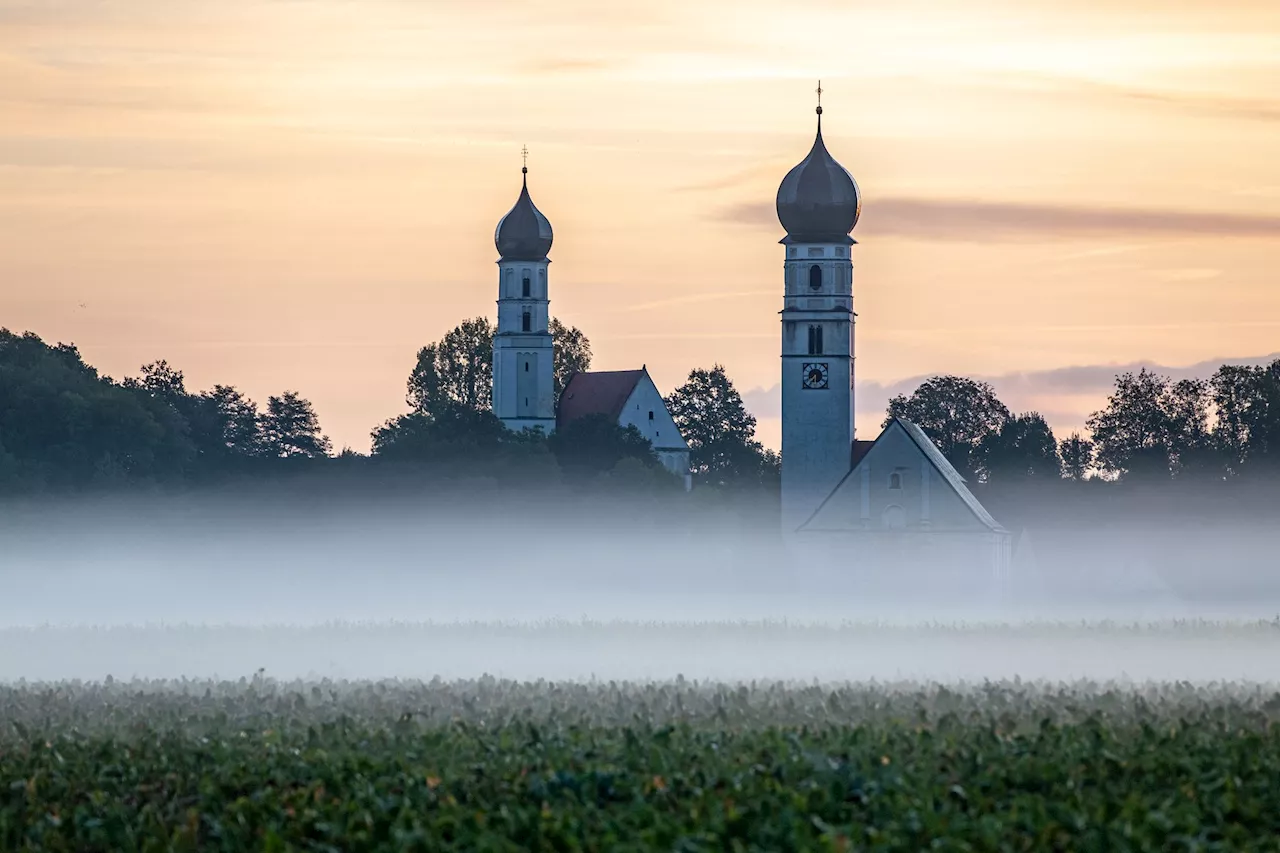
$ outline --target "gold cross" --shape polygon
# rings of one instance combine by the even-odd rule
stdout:
[[[527,160],[528,152],[527,145],[522,146],[522,152],[523,166],[527,169]]]
[[[819,79],[818,83],[818,87],[816,90],[818,97],[818,106],[821,106],[821,98],[823,91],[821,86],[821,82]]]

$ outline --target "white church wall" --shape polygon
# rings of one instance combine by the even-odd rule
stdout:
[[[809,524],[810,528],[828,530],[878,530],[892,527],[894,521],[905,530],[964,531],[986,532],[986,528],[940,475],[906,432],[895,424],[886,429],[849,477],[845,479]]]
[[[689,472],[689,448],[671,416],[658,389],[646,372],[637,383],[619,415],[619,425],[624,428],[633,426],[650,441],[661,463],[666,469],[679,476],[686,478]]]

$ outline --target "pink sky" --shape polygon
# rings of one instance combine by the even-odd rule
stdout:
[[[1013,409],[1040,408],[1060,432],[1075,428],[1106,398],[1106,365],[1144,362],[1173,367],[1280,352],[1280,5],[1270,0],[1047,0],[762,3],[755,0],[646,3],[361,0],[0,0],[0,326],[77,344],[90,362],[118,378],[159,357],[184,370],[193,389],[232,383],[257,399],[291,388],[312,399],[334,444],[367,450],[369,429],[404,410],[404,384],[416,350],[467,317],[495,311],[494,225],[518,194],[521,145],[529,144],[531,193],[553,224],[552,313],[589,334],[601,370],[647,365],[665,393],[695,367],[723,362],[761,418],[761,439],[776,447],[781,231],[771,210],[778,181],[812,144],[815,79],[823,78],[827,146],[857,178],[865,195],[856,253],[857,369],[869,402],[902,379],[939,372],[991,377]],[[873,431],[879,414],[863,405],[859,428]]]

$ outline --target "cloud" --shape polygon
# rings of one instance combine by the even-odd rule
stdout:
[[[1072,416],[1065,410],[1044,409],[1042,402],[1045,398],[1096,397],[1099,406],[1114,387],[1115,377],[1119,374],[1147,369],[1175,380],[1210,377],[1222,364],[1259,365],[1269,364],[1280,358],[1280,351],[1265,356],[1238,358],[1216,358],[1185,366],[1167,366],[1148,361],[1123,364],[1088,365],[970,377],[976,380],[989,382],[1003,402],[1015,411],[1039,410],[1051,424],[1069,422]],[[933,374],[914,376],[886,383],[872,381],[856,382],[855,405],[858,415],[883,415],[891,398],[900,394],[909,394]],[[742,395],[749,411],[758,417],[775,418],[781,415],[780,385],[750,389]]]
[[[1105,236],[1123,233],[1176,236],[1212,235],[1222,237],[1280,237],[1280,216],[1146,209],[988,202],[970,199],[955,200],[888,197],[865,202],[859,231],[877,236],[898,236],[918,239],[981,242],[1058,239]],[[746,203],[729,206],[718,213],[719,220],[775,230],[779,229],[775,207],[768,203]]]

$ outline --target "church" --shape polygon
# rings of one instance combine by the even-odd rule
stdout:
[[[522,189],[514,206],[498,223],[495,233],[499,272],[498,317],[493,346],[492,403],[495,415],[511,430],[540,429],[548,435],[576,419],[592,414],[603,414],[623,428],[633,426],[650,441],[661,464],[691,489],[690,450],[669,412],[663,398],[644,366],[637,370],[576,372],[570,377],[557,403],[554,393],[554,345],[550,330],[548,256],[554,238],[551,224],[532,201],[528,188],[528,165],[522,166]]]
[[[854,178],[829,154],[822,136],[822,106],[818,104],[816,136],[809,154],[784,177],[777,192],[776,211],[784,232],[784,304],[781,312],[782,464],[782,530],[809,551],[827,551],[833,564],[867,568],[871,574],[908,576],[918,583],[930,574],[972,590],[975,583],[1004,588],[1010,562],[1011,536],[982,506],[959,473],[917,425],[893,418],[874,441],[857,440],[854,425],[855,378],[852,232],[861,214],[861,192]]]
[[[829,153],[822,137],[822,106],[818,103],[816,135],[810,153],[784,176],[776,196],[777,216],[785,232],[781,354],[782,424],[781,519],[783,535],[806,550],[828,551],[836,566],[911,568],[910,576],[934,570],[971,588],[981,577],[1003,586],[1010,565],[1011,535],[983,508],[962,477],[918,426],[902,419],[892,419],[874,441],[857,440],[854,425],[854,331],[852,233],[861,213],[861,192],[854,178]],[[495,242],[499,255],[498,325],[494,343],[493,402],[495,414],[511,429],[539,428],[548,433],[587,414],[604,414],[622,426],[634,426],[650,440],[663,465],[690,485],[689,450],[646,369],[575,373],[556,404],[553,392],[554,351],[549,326],[548,270],[553,228],[529,197],[526,165],[519,199],[497,226]]]

